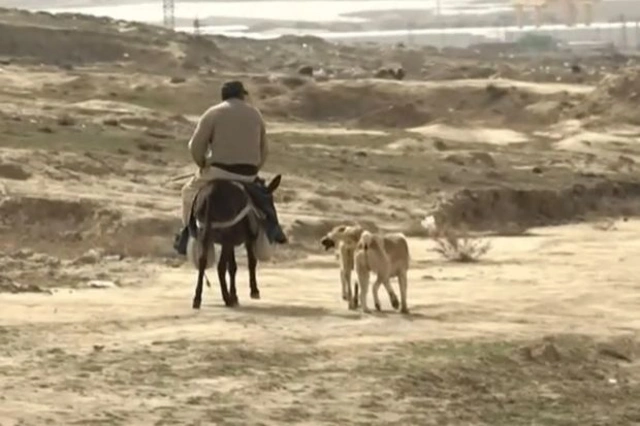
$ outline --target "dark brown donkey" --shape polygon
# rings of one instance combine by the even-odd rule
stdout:
[[[218,276],[222,297],[226,307],[233,307],[238,305],[238,301],[235,278],[237,270],[235,255],[235,247],[244,244],[247,252],[250,286],[250,295],[252,299],[260,299],[260,294],[256,278],[257,259],[254,250],[257,234],[255,227],[252,223],[257,223],[254,211],[250,210],[244,214],[249,207],[250,200],[249,196],[240,183],[226,180],[214,180],[197,194],[193,207],[194,217],[204,226],[196,230],[197,238],[202,248],[199,263],[197,284],[193,301],[193,308],[198,310],[201,306],[203,283],[209,249],[216,243],[221,245],[221,251],[217,267]],[[272,193],[277,189],[281,180],[281,175],[276,175],[267,186],[268,191]],[[226,275],[229,271],[229,289],[227,289]]]

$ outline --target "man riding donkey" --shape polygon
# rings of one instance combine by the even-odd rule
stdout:
[[[186,255],[190,229],[195,229],[192,208],[197,193],[214,179],[230,180],[242,183],[256,208],[263,213],[265,218],[263,224],[269,243],[286,244],[287,239],[279,223],[272,195],[268,190],[263,179],[259,178],[258,174],[265,162],[268,151],[265,124],[262,116],[258,109],[244,100],[248,93],[241,81],[230,81],[223,84],[221,91],[222,102],[209,108],[201,117],[188,145],[189,150],[194,161],[199,168],[182,189],[182,211],[183,229],[175,238],[174,248],[180,255]]]

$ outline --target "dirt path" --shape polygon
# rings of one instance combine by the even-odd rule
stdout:
[[[338,297],[337,271],[317,268],[289,269],[263,268],[260,274],[263,301],[249,301],[243,268],[239,271],[241,307],[232,311],[221,307],[217,288],[205,292],[203,311],[193,312],[190,307],[194,276],[192,270],[159,268],[155,277],[135,288],[79,291],[60,290],[51,295],[0,295],[0,422],[1,426],[53,424],[113,425],[194,424],[430,424],[428,413],[388,387],[386,381],[395,377],[394,368],[380,367],[377,363],[403,360],[401,347],[423,344],[439,347],[440,341],[508,341],[568,332],[607,337],[640,331],[640,293],[634,270],[640,251],[640,223],[627,222],[610,232],[597,231],[586,225],[542,230],[534,236],[496,240],[490,258],[484,263],[467,266],[444,264],[431,253],[423,240],[411,242],[416,264],[410,276],[410,317],[390,313],[366,315],[347,311]],[[357,373],[377,364],[377,376]],[[439,359],[437,352],[424,355],[425,364]],[[382,295],[383,305],[388,309],[387,295]]]

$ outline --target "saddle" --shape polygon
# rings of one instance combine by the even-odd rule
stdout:
[[[234,226],[247,216],[251,219],[252,231],[257,232],[258,221],[263,215],[256,206],[257,203],[248,187],[251,183],[242,182],[224,179],[214,179],[200,190],[194,198],[191,210],[189,225],[190,234],[195,237],[197,230],[202,228],[206,220],[206,206],[208,201],[211,206],[211,228],[220,230]]]

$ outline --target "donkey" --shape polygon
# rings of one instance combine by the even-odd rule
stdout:
[[[207,267],[208,251],[214,249],[213,243],[221,244],[221,251],[217,266],[218,279],[223,300],[226,307],[234,307],[238,305],[238,298],[236,290],[236,278],[237,267],[234,248],[244,243],[247,253],[249,273],[250,295],[251,299],[260,299],[260,294],[256,277],[257,258],[255,250],[259,229],[262,225],[257,211],[243,183],[228,180],[216,179],[200,191],[196,196],[193,206],[193,216],[197,224],[196,229],[192,229],[192,235],[197,235],[197,239],[201,248],[198,263],[198,276],[193,305],[193,309],[200,309],[201,305],[204,275]],[[267,186],[268,193],[273,193],[281,183],[281,175],[276,175]],[[229,289],[227,288],[226,273],[229,273]]]

